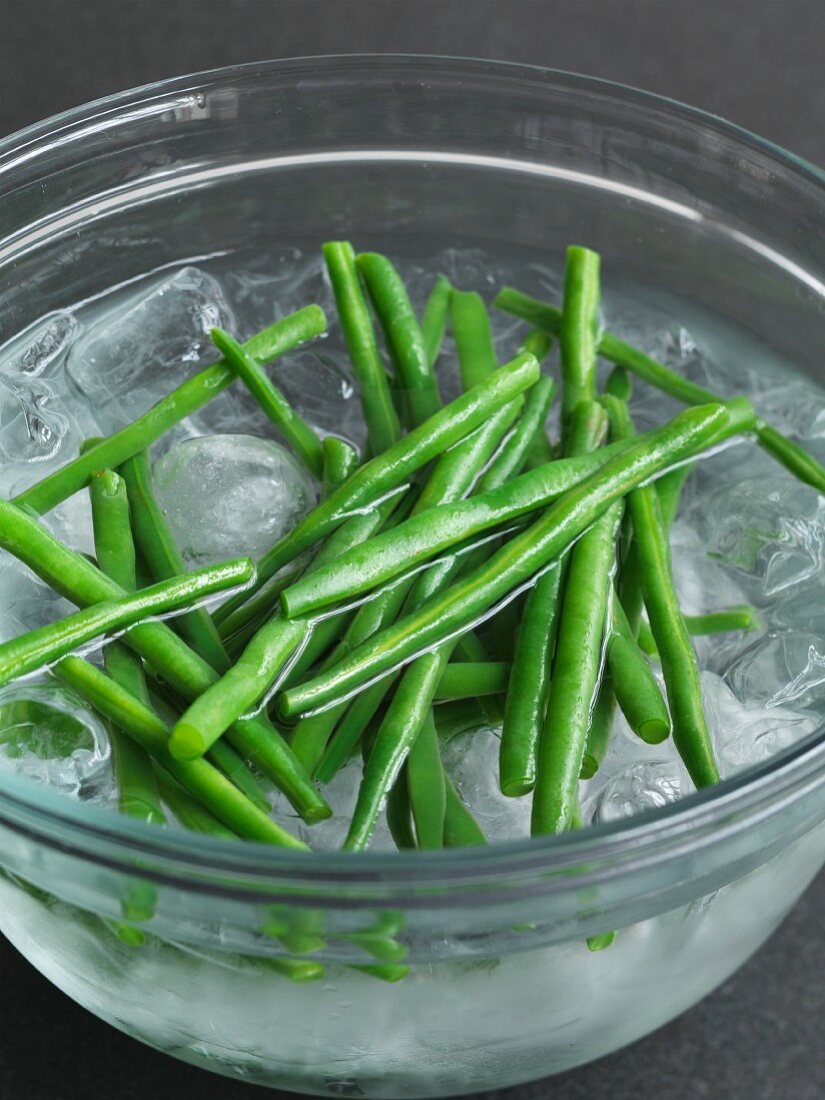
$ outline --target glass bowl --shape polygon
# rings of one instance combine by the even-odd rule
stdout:
[[[728,977],[774,929],[825,861],[825,746],[821,731],[775,761],[657,813],[560,837],[433,854],[303,854],[158,830],[82,804],[0,771],[0,927],[18,949],[65,993],[131,1035],[187,1061],[248,1081],[318,1094],[423,1098],[495,1088],[555,1073],[602,1055],[662,1025]],[[166,264],[229,252],[262,253],[284,239],[312,244],[341,235],[415,255],[450,244],[548,253],[580,239],[637,284],[665,289],[744,327],[802,369],[821,376],[825,191],[822,176],[804,162],[718,119],[653,96],[582,77],[501,63],[412,57],[342,57],[257,64],[168,81],[76,109],[13,136],[0,145],[0,189],[4,213],[0,257],[3,340],[49,310],[70,306]],[[326,967],[320,981],[290,981],[284,941]],[[153,893],[140,933],[125,934],[121,903]],[[397,964],[403,951],[410,969],[404,980],[388,983],[363,967]],[[585,938],[610,930],[619,932],[611,949],[590,953]]]

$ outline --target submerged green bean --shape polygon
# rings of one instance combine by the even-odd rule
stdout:
[[[443,848],[446,805],[446,783],[440,755],[438,734],[431,711],[425,718],[414,740],[407,759],[406,772],[410,804],[418,848],[424,850]]]
[[[670,719],[654,675],[638,644],[619,600],[614,595],[611,606],[612,628],[607,639],[606,654],[613,689],[620,707],[630,727],[639,738],[649,744],[657,744],[667,739],[670,733]]]
[[[599,340],[600,258],[597,253],[578,246],[570,246],[567,250],[564,280],[564,304],[558,331],[560,342],[562,370],[562,418],[563,436],[566,437],[575,408],[581,401],[593,402],[596,396],[595,358]]]
[[[718,611],[696,615],[684,615],[684,621],[690,635],[694,637],[712,635],[721,633],[758,630],[760,625],[757,609],[749,605],[741,605]],[[638,644],[643,651],[652,656],[657,655],[656,643],[648,623],[642,621],[638,631]]]
[[[578,803],[578,783],[593,709],[599,688],[606,609],[611,585],[611,566],[615,553],[615,543],[624,507],[622,500],[615,500],[590,529],[584,533],[571,554],[564,598],[562,605],[546,716],[540,740],[536,778],[532,806],[531,829],[533,835],[556,834],[570,829]]]

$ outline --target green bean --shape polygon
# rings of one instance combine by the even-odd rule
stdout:
[[[348,351],[359,385],[364,418],[367,426],[369,447],[374,455],[379,455],[398,441],[401,431],[369,312],[359,281],[354,250],[348,242],[328,242],[322,249],[335,298],[336,306]]]
[[[498,487],[508,481],[521,470],[537,439],[547,440],[544,425],[556,391],[555,381],[544,375],[536,382],[527,395],[523,411],[513,432],[479,481],[475,492],[485,492]]]
[[[605,672],[600,693],[593,714],[581,775],[582,780],[592,778],[600,766],[606,752],[615,717],[617,703],[609,668]],[[618,585],[618,599],[623,609],[631,632],[635,635],[639,627],[643,603],[641,583],[641,561],[632,541],[632,524],[627,512],[622,529],[630,534],[622,537],[629,543],[629,550],[619,572]],[[663,519],[669,527],[676,515],[681,487],[692,466],[686,463],[664,473],[655,483],[658,496],[663,509]],[[605,393],[615,396],[627,391],[621,380],[622,368],[614,368],[608,381],[614,384],[606,386]]]
[[[409,476],[484,423],[495,410],[508,403],[536,382],[540,368],[532,356],[520,356],[501,368],[473,390],[462,395],[380,455],[361,465],[347,482],[338,488],[258,561],[258,589],[284,565],[325,536],[356,511],[375,503],[403,484]],[[243,600],[230,600],[220,609],[215,621],[223,621]]]
[[[163,768],[221,822],[239,835],[254,840],[295,848],[306,848],[304,844],[274,822],[251,802],[219,771],[203,759],[184,762],[176,760],[168,750],[169,729],[156,713],[103,673],[81,658],[72,656],[63,659],[54,669],[54,674],[104,715],[138,741]]]
[[[22,561],[55,590],[81,607],[122,597],[125,591],[104,575],[83,556],[64,546],[34,517],[13,504],[0,500],[0,545]],[[233,745],[280,788],[307,821],[320,820],[331,815],[330,810],[280,735],[269,722],[262,719],[243,719],[235,723],[228,735]],[[218,674],[162,622],[152,621],[134,625],[123,637],[123,641],[156,668],[175,691],[187,698],[195,698],[218,678]]]
[[[656,680],[636,640],[619,600],[615,596],[612,602],[612,628],[607,639],[606,656],[614,693],[631,729],[642,740],[649,744],[657,744],[667,739],[670,733],[670,720]]]
[[[436,702],[451,701],[501,693],[506,690],[511,665],[505,662],[460,662],[447,665],[438,684],[435,695]]]
[[[485,615],[491,607],[560,554],[615,500],[679,460],[725,437],[752,428],[753,414],[748,402],[740,402],[688,410],[608,463],[573,492],[569,492],[544,513],[540,519],[507,542],[488,562],[420,609],[408,615],[359,646],[334,668],[284,693],[280,704],[285,714],[295,714],[314,709],[357,690],[365,682],[383,674],[416,653],[457,634]]]
[[[610,395],[625,401],[629,401],[632,395],[632,379],[624,367],[614,365],[607,379],[604,390],[605,394]]]
[[[173,426],[202,407],[235,381],[235,374],[224,361],[219,361],[183,383],[131,424],[118,431],[14,498],[14,503],[42,514],[85,487],[94,472],[103,469],[114,469],[158,439]],[[318,306],[312,305],[300,310],[262,331],[243,345],[245,352],[259,363],[267,363],[324,332],[327,320]]]
[[[538,761],[532,808],[531,830],[534,835],[563,832],[570,828],[578,801],[578,781],[587,740],[587,735],[600,681],[605,614],[611,583],[611,565],[615,552],[615,542],[623,510],[623,502],[613,501],[601,518],[581,537],[570,558],[565,596],[561,610],[553,672],[544,724],[539,746]]]
[[[757,609],[750,605],[741,605],[714,612],[697,615],[684,615],[684,622],[690,635],[694,637],[741,631],[751,631],[759,629],[759,619]],[[646,622],[641,622],[638,633],[638,644],[643,651],[652,656],[657,656],[656,644],[649,626]]]
[[[464,700],[439,704],[433,711],[440,737],[446,741],[467,731],[483,727],[486,722],[486,716],[478,700]]]
[[[603,332],[598,347],[599,354],[678,400],[690,405],[701,405],[719,400],[712,392],[686,379],[608,332]],[[825,493],[825,468],[800,446],[778,432],[758,417],[753,428],[762,447],[790,471],[795,477],[812,486],[821,493]],[[553,335],[559,335],[562,313],[557,308],[543,303],[513,288],[504,288],[497,296],[494,304]]]
[[[409,973],[410,968],[406,965],[388,964],[369,964],[367,965],[349,965],[349,969],[356,971],[389,983],[393,983],[404,979]]]
[[[336,488],[347,480],[358,465],[359,461],[358,454],[350,444],[334,436],[326,436],[323,441],[323,496],[327,496]]]
[[[669,542],[657,492],[653,486],[639,486],[628,494],[628,505],[633,523],[634,536],[641,562],[642,590],[651,628],[660,658],[669,704],[674,742],[696,788],[717,783],[719,776],[702,703],[701,679],[695,652],[680,609],[673,578]],[[625,405],[613,398],[605,398],[617,434],[632,435],[633,427]]]
[[[187,830],[222,839],[237,840],[237,834],[226,826],[197,800],[192,797],[161,768],[157,768],[156,774],[165,804],[176,818]]]
[[[277,427],[306,468],[319,481],[323,474],[323,455],[322,444],[316,433],[292,407],[261,366],[247,353],[241,345],[222,329],[216,327],[211,330],[211,339],[223,356],[223,360],[243,382],[269,420]]]
[[[267,814],[272,811],[268,800],[258,781],[246,762],[231,746],[224,738],[214,744],[207,755],[209,761],[225,774],[236,787],[252,802]]]
[[[445,778],[440,755],[438,734],[431,711],[424,719],[409,751],[406,768],[408,789],[418,848],[424,850],[439,849],[443,847],[446,804]]]
[[[487,310],[482,297],[474,292],[464,292],[453,289],[451,297],[451,325],[458,355],[463,389],[468,390],[480,382],[498,367]]]
[[[529,469],[549,461],[554,457],[553,449],[547,434],[542,424],[542,430],[537,432],[525,457],[525,466]],[[533,329],[525,338],[519,347],[519,351],[533,353],[540,363],[546,358],[552,347],[553,342],[551,337],[541,329]]]
[[[402,675],[367,760],[354,811],[344,846],[345,850],[361,850],[366,847],[389,789],[395,781],[401,766],[407,758],[411,747],[429,713],[436,687],[449,658],[451,646],[448,642],[436,650],[419,657]]]
[[[552,348],[553,342],[552,337],[542,329],[536,328],[531,331],[525,338],[519,347],[519,352],[528,352],[534,355],[540,363],[546,358]]]
[[[444,846],[451,848],[477,846],[485,845],[488,841],[473,815],[460,798],[449,776],[445,776],[445,787],[446,799],[444,829]]]
[[[92,476],[90,489],[96,555],[100,569],[129,592],[135,588],[135,554],[130,531],[129,508],[124,482],[109,470]],[[122,812],[154,824],[166,824],[150,759],[146,751],[110,723],[109,730],[119,795],[119,806]],[[110,677],[148,705],[148,693],[140,659],[119,642],[113,642],[104,648],[105,665]]]
[[[450,303],[452,289],[449,279],[443,275],[439,274],[427,300],[421,322],[421,327],[427,351],[427,356],[430,366],[434,367],[438,359],[445,330]]]
[[[300,984],[319,980],[325,976],[325,970],[324,965],[316,961],[303,959],[284,959],[269,958],[265,959],[267,966],[286,977],[292,982]]]
[[[417,847],[412,825],[410,805],[406,776],[406,763],[399,772],[398,776],[387,797],[385,813],[388,827],[398,850],[412,850]]]
[[[214,744],[207,755],[207,759],[229,778],[242,793],[267,814],[271,812],[269,800],[250,767],[240,754],[233,749],[226,739],[221,739]],[[141,698],[157,712],[167,726],[173,727],[186,706],[166,685],[155,679],[153,683],[153,690],[147,692],[146,699]],[[125,650],[130,656],[134,656],[130,651]]]
[[[353,699],[348,699],[342,704],[339,712],[336,707],[337,727],[313,773],[314,778],[324,784],[329,783],[351,756],[357,744],[378,712],[384,699],[395,682],[396,677],[392,676],[370,685]]]
[[[611,946],[615,938],[615,932],[611,931],[588,937],[586,942],[588,950],[595,953],[603,950]]]
[[[163,512],[154,495],[151,467],[148,451],[143,450],[121,465],[120,472],[126,484],[129,501],[132,531],[137,545],[156,582],[187,573],[187,569]],[[174,626],[194,651],[219,672],[225,671],[230,663],[211,617],[205,608],[195,608],[176,618]]]
[[[510,797],[518,797],[531,791],[535,785],[537,748],[545,713],[557,619],[562,571],[560,562],[556,562],[538,579],[528,595],[516,636],[511,673],[506,696],[499,759],[500,786],[502,793]]]
[[[0,686],[48,665],[81,646],[106,633],[125,629],[149,617],[187,606],[208,595],[245,582],[255,573],[251,559],[243,558],[196,570],[184,576],[156,584],[134,593],[126,593],[119,598],[103,601],[53,623],[40,627],[0,645]]]
[[[389,259],[377,253],[362,253],[357,256],[356,263],[365,283],[383,331],[409,408],[411,427],[419,426],[439,411],[441,402],[434,373],[430,363],[427,345],[402,280]]]
[[[256,633],[234,665],[216,682],[190,704],[173,729],[170,745],[171,752],[180,759],[190,759],[203,755],[236,720],[259,703],[264,693],[268,691],[288,660],[307,639],[311,627],[304,619],[292,622],[274,618]]]
[[[567,250],[564,280],[564,305],[559,328],[562,371],[562,417],[563,439],[567,436],[574,409],[581,401],[594,402],[596,397],[595,359],[599,342],[600,258],[597,253],[577,246],[570,246]]]

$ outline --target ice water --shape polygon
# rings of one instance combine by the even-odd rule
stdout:
[[[589,952],[582,936],[536,943],[529,931],[503,953],[490,952],[485,935],[462,944],[438,925],[404,981],[391,986],[333,960],[321,981],[295,986],[259,958],[264,946],[235,943],[236,928],[198,916],[196,924],[161,929],[149,920],[141,949],[123,942],[116,889],[108,900],[53,881],[35,858],[28,884],[0,875],[3,929],[18,947],[76,1000],[157,1048],[241,1079],[341,1096],[440,1095],[535,1077],[590,1060],[653,1029],[700,997],[740,965],[781,919],[822,861],[821,827],[752,873],[711,894],[621,928],[610,950]],[[365,434],[357,393],[316,251],[292,246],[272,255],[162,271],[107,297],[45,318],[0,353],[0,493],[10,497],[74,456],[83,438],[116,430],[215,357],[207,332],[217,322],[242,339],[300,306],[319,301],[331,322],[329,337],[287,356],[270,368],[275,381],[313,426],[362,446]],[[825,680],[825,592],[823,584],[824,502],[747,441],[698,463],[686,486],[672,541],[679,595],[688,614],[750,601],[760,610],[760,630],[697,640],[705,705],[723,777],[776,757],[821,729]],[[295,465],[257,406],[237,383],[153,447],[157,491],[189,564],[261,549],[311,506],[317,489]],[[766,418],[825,460],[825,404],[822,389],[739,330],[676,302],[610,281],[605,290],[604,319],[611,330],[721,394],[745,392]],[[0,691],[0,764],[88,803],[116,806],[106,729],[79,699],[40,676]],[[691,793],[690,781],[671,742],[646,747],[617,716],[607,760],[579,794],[585,820],[599,824],[658,810]],[[497,784],[498,729],[493,726],[458,733],[442,746],[445,766],[492,843],[529,835],[530,800],[503,798]],[[438,270],[489,299],[507,283],[558,301],[559,271],[533,257],[492,257],[473,250],[449,250],[421,261],[396,257],[419,309]],[[0,641],[65,614],[71,607],[5,553],[0,558]],[[330,820],[308,828],[276,791],[271,792],[273,813],[320,850],[339,847],[361,775],[358,760],[349,762],[325,792],[335,812]],[[80,493],[43,518],[57,535],[80,552],[93,551],[88,503]],[[679,406],[639,382],[631,406],[640,430],[662,422]],[[511,358],[526,328],[505,313],[491,312],[500,361]],[[448,335],[438,368],[442,396],[450,400],[460,389],[455,350]],[[220,494],[203,493],[198,470],[220,482]],[[393,847],[382,820],[372,846]]]

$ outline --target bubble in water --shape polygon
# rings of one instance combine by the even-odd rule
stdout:
[[[185,560],[192,564],[202,565],[241,555],[261,556],[303,516],[315,502],[315,491],[309,475],[288,451],[273,441],[246,435],[214,435],[185,440],[168,451],[155,463],[154,476],[157,498],[170,523]]]

